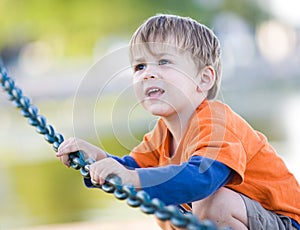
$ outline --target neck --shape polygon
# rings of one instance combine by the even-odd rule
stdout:
[[[172,135],[173,139],[173,146],[177,148],[178,145],[184,133],[190,119],[196,108],[192,108],[190,109],[186,109],[180,113],[176,113],[173,115],[168,117],[164,117],[162,118],[164,121],[169,130]]]

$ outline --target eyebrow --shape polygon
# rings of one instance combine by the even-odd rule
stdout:
[[[133,62],[141,63],[139,62],[145,62],[145,58],[141,57],[137,58],[133,58],[132,61]]]
[[[152,56],[157,56],[159,58],[166,56],[169,56],[176,57],[176,55],[169,53],[156,53]],[[145,62],[145,57],[136,57],[138,58],[134,58],[133,57],[132,62],[139,62],[137,63],[141,62]]]

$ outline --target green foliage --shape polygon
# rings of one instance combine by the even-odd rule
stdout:
[[[158,13],[172,13],[192,17],[204,23],[209,24],[218,11],[233,11],[250,21],[257,21],[261,12],[252,1],[224,0],[214,7],[208,7],[209,4],[204,1],[186,0],[150,0],[143,1],[137,0],[86,0],[86,1],[74,0],[0,0],[0,12],[1,16],[0,21],[1,32],[0,37],[0,49],[10,43],[17,44],[34,40],[42,40],[52,43],[59,42],[64,44],[64,55],[91,55],[95,43],[105,37],[111,35],[125,37],[127,40],[137,27],[148,17]]]
[[[255,25],[259,22],[268,18],[269,16],[267,12],[263,9],[262,9],[252,0],[225,0],[223,4],[220,10],[220,11],[231,12],[236,14],[243,18],[248,22],[253,25]]]

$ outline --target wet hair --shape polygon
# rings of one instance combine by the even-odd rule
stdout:
[[[214,99],[217,95],[220,86],[221,76],[221,52],[220,43],[213,31],[206,26],[188,17],[183,17],[175,15],[159,14],[148,19],[139,27],[133,35],[130,42],[130,51],[133,56],[133,49],[134,45],[157,42],[164,43],[177,46],[176,47],[189,52],[196,64],[200,69],[206,66],[212,66],[215,71],[215,82],[211,89],[208,92],[207,99]]]

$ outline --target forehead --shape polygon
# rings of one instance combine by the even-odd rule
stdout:
[[[182,49],[174,45],[168,44],[170,43],[153,42],[149,42],[147,43],[143,43],[131,45],[130,50],[130,57],[131,61],[137,60],[143,58],[151,57],[155,56],[156,57],[169,55],[170,56],[176,57],[180,57],[188,55],[192,55],[187,51]]]

